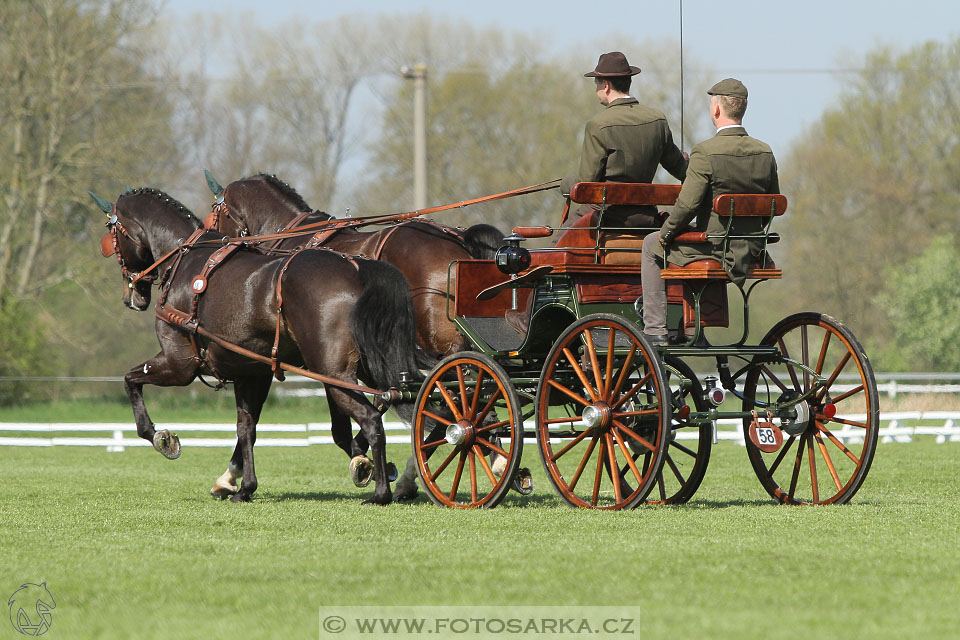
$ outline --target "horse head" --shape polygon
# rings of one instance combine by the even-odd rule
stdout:
[[[125,306],[141,312],[148,307],[151,297],[151,285],[157,278],[157,272],[141,273],[154,264],[156,255],[163,255],[173,248],[199,226],[199,221],[181,204],[160,191],[153,189],[136,189],[126,191],[112,204],[95,194],[89,193],[100,209],[107,215],[107,231],[101,240],[101,251],[104,256],[116,255],[119,262],[124,283],[123,301]]]

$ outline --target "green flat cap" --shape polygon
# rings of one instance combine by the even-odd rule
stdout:
[[[717,83],[706,92],[710,95],[730,96],[745,99],[748,97],[748,92],[743,83],[736,79],[732,78],[727,78]]]

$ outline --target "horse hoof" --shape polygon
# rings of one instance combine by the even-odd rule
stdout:
[[[393,462],[387,462],[386,468],[387,478],[388,482],[392,482],[396,481],[399,476],[398,471],[396,467]]]
[[[397,485],[394,491],[394,501],[403,503],[412,501],[416,499],[418,495],[418,489],[415,483],[412,483],[408,486],[402,486],[402,484]]]
[[[168,459],[174,460],[180,457],[181,453],[181,447],[180,440],[177,434],[169,432],[165,429],[160,431],[156,431],[153,440],[153,445],[155,449]]]
[[[372,462],[368,457],[360,455],[352,458],[349,465],[351,479],[356,487],[364,487],[368,485],[372,479],[373,475],[373,466]]]
[[[221,500],[229,498],[237,493],[238,489],[236,486],[232,488],[215,484],[210,491],[210,495],[214,498]]]
[[[531,472],[528,468],[520,468],[517,471],[512,480],[512,489],[522,495],[530,495],[533,491],[533,482]]]
[[[387,505],[391,503],[391,496],[388,492],[386,495],[375,495],[371,498],[363,502],[364,505],[372,505],[383,506]]]
[[[251,496],[247,494],[240,493],[236,493],[230,497],[230,502],[235,503],[239,503],[243,502],[247,503],[251,502]]]

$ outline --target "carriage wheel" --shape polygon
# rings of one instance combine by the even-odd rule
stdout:
[[[419,392],[416,404],[412,443],[418,474],[431,500],[440,505],[465,508],[476,507],[492,508],[500,502],[509,490],[521,457],[523,436],[522,419],[518,397],[507,375],[495,361],[485,355],[461,353],[447,357],[434,367]],[[501,457],[496,463],[490,459]]]
[[[707,410],[701,384],[694,373],[686,363],[674,356],[665,356],[664,361],[672,396],[672,414],[670,442],[665,454],[664,463],[651,498],[646,501],[650,504],[682,504],[691,499],[698,489],[707,470],[713,441],[713,423],[691,424],[687,418],[690,412],[701,412]]]
[[[537,435],[541,458],[548,477],[563,499],[572,506],[605,509],[631,508],[641,503],[655,486],[663,462],[668,440],[671,412],[669,389],[661,360],[636,326],[616,315],[596,314],[582,318],[564,331],[549,352],[538,384],[536,413]]]
[[[782,503],[797,504],[847,503],[861,486],[869,470],[876,447],[879,424],[878,398],[873,370],[861,346],[850,330],[830,316],[808,312],[787,317],[772,328],[761,342],[765,345],[777,345],[782,356],[801,363],[828,377],[826,387],[808,401],[797,404],[797,417],[774,421],[783,431],[783,443],[777,452],[764,453],[749,439],[747,430],[752,419],[743,420],[747,451],[757,476],[770,495]],[[762,417],[762,403],[778,401],[793,394],[800,394],[813,388],[813,377],[798,366],[785,363],[761,362],[757,360],[749,366],[744,381],[744,410],[756,409]]]

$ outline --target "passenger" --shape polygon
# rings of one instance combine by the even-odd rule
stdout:
[[[623,52],[615,51],[601,55],[595,70],[583,75],[593,78],[598,99],[606,108],[587,122],[578,172],[561,181],[561,193],[568,196],[575,182],[652,182],[659,164],[678,180],[684,180],[688,158],[674,143],[671,131],[663,112],[640,104],[637,99],[629,95],[632,77],[642,71],[638,67],[630,66]],[[601,222],[603,227],[660,227],[661,220],[655,206],[613,206],[606,209]],[[599,205],[580,205],[575,212],[578,216],[587,215],[599,209]]]
[[[747,88],[738,80],[728,77],[710,88],[710,116],[717,129],[716,136],[695,146],[690,155],[688,169],[676,205],[658,233],[649,234],[643,241],[642,272],[644,333],[655,346],[667,344],[665,281],[661,278],[664,250],[678,234],[688,231],[706,232],[711,235],[724,235],[724,226],[718,215],[712,212],[714,197],[723,194],[779,194],[777,166],[773,153],[768,145],[747,135],[741,123],[747,104]],[[667,252],[668,262],[681,266],[697,260],[712,258],[720,261],[733,282],[742,286],[749,264],[764,259],[762,237],[756,240],[730,239],[729,252],[724,256],[721,241],[717,240],[709,244],[678,244]],[[763,219],[750,217],[737,220],[733,233],[743,235],[761,232]]]

